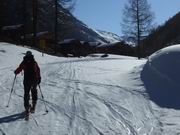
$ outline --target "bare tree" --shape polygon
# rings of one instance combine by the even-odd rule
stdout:
[[[125,6],[123,10],[123,21],[121,25],[122,25],[122,33],[128,38],[133,40],[137,46],[137,53],[139,60],[141,56],[140,45],[141,40],[146,37],[149,33],[153,25],[152,24],[152,23],[154,16],[153,12],[151,12],[151,7],[148,3],[147,0],[128,0],[128,2]]]

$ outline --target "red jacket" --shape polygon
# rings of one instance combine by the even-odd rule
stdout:
[[[33,60],[32,63],[33,61],[33,67],[28,67],[28,64],[25,59],[27,58],[24,58],[24,59],[19,66],[15,71],[15,74],[19,74],[23,69],[24,71],[24,79],[35,79],[40,80],[41,78],[40,73],[40,69],[36,61]],[[32,75],[32,71],[35,71],[35,75]],[[35,69],[32,69],[33,68]]]

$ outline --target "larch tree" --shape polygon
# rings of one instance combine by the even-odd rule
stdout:
[[[151,10],[151,8],[150,4],[148,4],[147,0],[128,0],[128,2],[125,6],[123,10],[123,20],[121,25],[122,29],[122,32],[125,37],[132,40],[136,44],[137,50],[137,55],[140,60],[141,57],[141,53],[140,44],[141,40],[145,38],[150,32],[153,26],[152,23],[154,18],[154,14]]]

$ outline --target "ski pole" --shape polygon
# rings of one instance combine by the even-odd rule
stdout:
[[[12,88],[10,94],[7,106],[5,107],[9,107],[9,105],[11,97],[13,90],[16,78],[16,74],[13,81],[13,83]]]
[[[43,102],[45,106],[46,111],[48,114],[48,112],[45,102],[43,94],[41,90],[40,84],[39,86],[38,84],[40,91],[41,95],[43,100]]]

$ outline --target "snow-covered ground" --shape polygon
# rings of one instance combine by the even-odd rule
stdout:
[[[144,59],[140,60],[130,57],[111,55],[105,58],[100,57],[100,54],[94,55],[84,58],[65,58],[46,55],[43,58],[41,53],[37,51],[5,43],[0,43],[0,130],[0,134],[5,135],[176,135],[180,134],[180,110],[179,71],[180,61],[179,63],[180,45],[164,49],[152,55],[148,60]],[[40,66],[42,78],[41,88],[43,92],[46,104],[49,111],[46,115],[45,111],[45,107],[42,100],[40,92],[36,112],[30,116],[30,120],[26,121],[21,117],[24,110],[23,103],[23,73],[17,76],[9,107],[6,107],[8,100],[14,77],[14,71],[21,61],[24,55],[27,50],[31,50]]]

